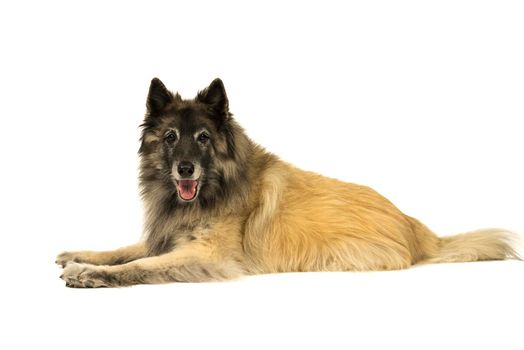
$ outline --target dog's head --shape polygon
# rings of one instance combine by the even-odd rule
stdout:
[[[140,151],[142,161],[141,176],[142,185],[155,184],[170,193],[177,205],[191,205],[194,201],[207,206],[218,197],[225,194],[226,188],[234,176],[238,175],[231,169],[238,159],[235,143],[235,134],[238,127],[232,120],[224,85],[220,79],[216,79],[193,99],[184,101],[179,94],[170,93],[158,78],[154,78],[151,83],[147,100],[147,112],[143,126]]]

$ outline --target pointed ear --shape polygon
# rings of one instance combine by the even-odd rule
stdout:
[[[172,101],[174,97],[172,93],[168,91],[164,84],[157,78],[153,78],[150,85],[149,92],[147,100],[147,110],[150,115],[154,115],[159,113]]]
[[[201,102],[210,106],[212,110],[220,115],[224,120],[229,118],[230,115],[229,110],[229,106],[227,97],[223,82],[219,78],[215,78],[207,88],[199,92],[196,99]]]

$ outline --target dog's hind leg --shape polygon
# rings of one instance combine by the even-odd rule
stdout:
[[[55,262],[63,267],[72,262],[81,263],[85,263],[95,265],[115,265],[124,264],[147,256],[147,249],[143,243],[138,243],[130,246],[123,247],[113,251],[87,251],[65,252],[58,255]]]

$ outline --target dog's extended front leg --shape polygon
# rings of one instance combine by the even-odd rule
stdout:
[[[196,255],[192,256],[183,255],[176,252],[172,252],[159,256],[143,258],[123,265],[107,266],[99,266],[77,263],[69,263],[65,268],[62,277],[66,282],[66,286],[79,288],[92,287],[118,287],[131,285],[176,282],[203,282],[228,280],[242,275],[242,269],[238,264],[231,261],[212,259]]]
[[[144,243],[138,243],[130,246],[123,247],[113,251],[87,251],[65,252],[58,255],[55,262],[63,267],[72,262],[81,263],[85,263],[95,265],[113,265],[124,264],[134,260],[142,258],[147,256],[147,249]]]

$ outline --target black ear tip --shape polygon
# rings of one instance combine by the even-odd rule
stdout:
[[[216,78],[211,82],[210,86],[219,86],[223,88],[224,86],[224,85],[221,79],[220,78]]]
[[[159,78],[155,77],[151,80],[151,85],[154,86],[163,85],[162,81]]]

